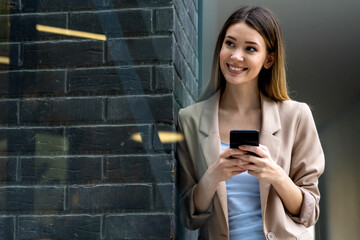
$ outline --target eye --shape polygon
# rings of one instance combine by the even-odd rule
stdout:
[[[234,43],[228,40],[224,42],[226,43],[225,44],[231,47],[234,47],[236,45]]]
[[[246,50],[250,52],[256,52],[257,51],[256,48],[252,47],[247,47]]]

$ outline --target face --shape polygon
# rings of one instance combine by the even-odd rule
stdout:
[[[272,54],[267,54],[266,44],[262,36],[255,30],[242,22],[240,23],[236,23],[232,25],[227,29],[223,43],[219,54],[220,60],[220,68],[228,84],[245,84],[250,83],[257,84],[258,74],[263,67],[270,68],[273,63],[273,58]]]

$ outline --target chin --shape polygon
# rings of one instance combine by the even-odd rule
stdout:
[[[250,80],[244,79],[234,80],[236,79],[230,79],[225,81],[227,82],[225,83],[232,85],[245,85],[243,86],[248,85],[256,85],[257,87],[257,82],[256,81],[258,80],[254,79]],[[255,82],[256,84],[254,84]]]

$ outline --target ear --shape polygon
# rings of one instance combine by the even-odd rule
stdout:
[[[265,60],[264,64],[264,68],[267,69],[268,69],[274,64],[275,58],[275,53],[273,52],[269,54],[268,55]]]

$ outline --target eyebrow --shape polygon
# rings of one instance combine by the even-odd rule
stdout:
[[[255,45],[260,46],[257,42],[249,41],[245,41],[245,43],[250,44],[251,44]],[[235,41],[236,41],[238,40],[234,37],[230,35],[228,35],[224,38],[229,38]]]

